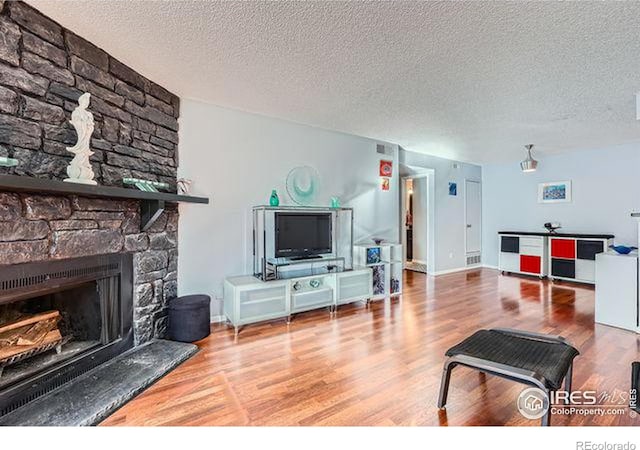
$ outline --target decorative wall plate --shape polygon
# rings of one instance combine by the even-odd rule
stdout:
[[[286,183],[286,189],[293,202],[302,206],[309,206],[315,204],[320,188],[320,178],[318,172],[313,168],[309,166],[300,166],[291,170],[287,176]]]

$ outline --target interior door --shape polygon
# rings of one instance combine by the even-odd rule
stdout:
[[[481,253],[481,184],[478,182],[467,180],[465,182],[465,200],[466,222],[466,254]]]

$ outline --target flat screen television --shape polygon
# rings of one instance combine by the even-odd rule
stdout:
[[[319,213],[277,212],[275,216],[275,257],[307,258],[332,252],[332,213]]]

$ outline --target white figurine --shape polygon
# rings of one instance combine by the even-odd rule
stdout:
[[[89,159],[93,153],[90,149],[90,144],[91,136],[94,130],[94,121],[92,113],[87,110],[90,100],[90,93],[85,93],[80,96],[78,101],[79,105],[72,113],[70,122],[76,130],[78,138],[77,143],[72,147],[67,147],[68,151],[75,154],[67,169],[68,178],[63,181],[70,182],[95,185],[94,174]]]

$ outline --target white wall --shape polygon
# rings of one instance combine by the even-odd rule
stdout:
[[[323,183],[319,204],[329,206],[330,196],[339,196],[343,206],[354,206],[354,232],[356,241],[376,236],[395,241],[399,239],[399,178],[397,174],[397,146],[386,145],[394,151],[395,172],[389,192],[380,190],[379,159],[391,159],[376,152],[377,141],[224,108],[182,98],[180,120],[180,158],[179,175],[193,180],[193,194],[210,196],[210,205],[180,204],[179,274],[179,294],[204,293],[221,299],[223,277],[252,273],[252,241],[251,206],[268,203],[271,190],[277,189],[282,204],[292,204],[286,195],[285,180],[288,172],[296,166],[309,165],[317,169]],[[212,314],[219,314],[219,305],[213,305]]]
[[[482,170],[480,166],[459,162],[424,154],[412,152],[400,149],[400,162],[408,166],[431,169],[433,174],[433,182],[428,186],[434,190],[432,197],[434,204],[434,226],[430,227],[429,231],[434,233],[434,248],[428,250],[433,252],[434,267],[428,268],[429,273],[439,273],[466,267],[465,242],[465,223],[464,180],[467,179],[481,182],[482,176]],[[456,182],[458,195],[453,197],[448,194],[448,182]],[[459,167],[454,169],[454,163]]]
[[[413,260],[422,262],[426,264],[428,259],[427,248],[428,237],[427,234],[427,203],[428,199],[427,190],[427,177],[415,178],[413,182]]]
[[[631,144],[600,149],[579,151],[545,158],[539,157],[538,171],[531,173],[521,173],[518,163],[484,165],[482,169],[483,188],[483,261],[485,265],[496,266],[498,253],[498,231],[505,230],[545,231],[542,225],[546,222],[559,221],[563,227],[561,231],[595,233],[615,233],[615,241],[620,244],[637,245],[637,223],[629,217],[630,212],[640,210],[640,144]],[[542,204],[537,203],[537,183],[572,180],[572,203]]]

